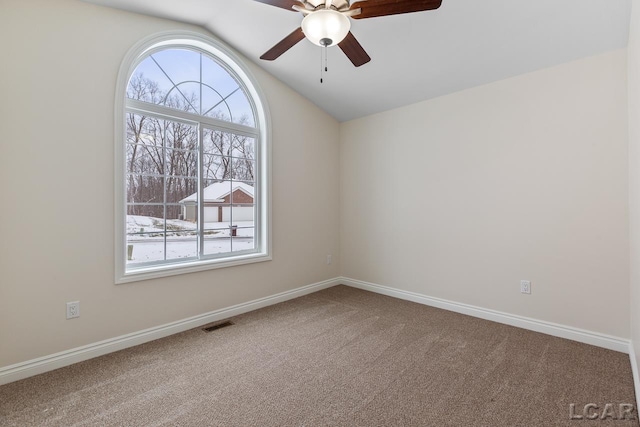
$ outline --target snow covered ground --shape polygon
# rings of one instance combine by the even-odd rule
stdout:
[[[133,215],[127,215],[127,234],[136,233],[148,233],[153,232],[164,233],[164,220],[161,218],[157,218],[145,216]],[[167,231],[196,231],[196,224],[192,222],[172,219],[168,219],[167,222]],[[149,238],[149,235],[139,234],[141,235],[134,236],[137,238]]]
[[[160,261],[165,259],[164,219],[142,216],[127,215],[127,245],[133,245],[132,258],[128,260],[129,264],[154,261]],[[234,221],[233,225],[237,226],[236,237],[231,237],[230,226],[229,222],[205,223],[204,252],[207,255],[245,250],[254,248],[254,234],[253,221]],[[196,224],[188,221],[176,220],[167,220],[166,247],[166,259],[177,259],[193,257],[197,257],[198,252],[197,241]]]

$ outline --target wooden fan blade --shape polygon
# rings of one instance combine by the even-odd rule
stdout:
[[[259,59],[268,60],[272,61],[276,59],[299,42],[305,38],[304,34],[301,28],[298,28],[291,33],[265,53]]]
[[[367,63],[372,59],[369,56],[351,32],[349,32],[344,40],[338,44],[340,48],[356,67],[358,67]]]
[[[443,0],[367,0],[353,3],[350,8],[351,10],[361,8],[361,13],[352,17],[355,19],[359,19],[376,17],[432,10],[439,8]]]
[[[293,11],[292,6],[297,5],[299,6],[303,6],[303,3],[297,0],[255,0],[255,1],[273,6]]]

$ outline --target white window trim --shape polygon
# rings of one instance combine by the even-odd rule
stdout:
[[[271,119],[266,99],[256,79],[240,57],[233,50],[214,38],[197,32],[181,31],[168,31],[149,36],[141,40],[132,47],[125,56],[119,70],[116,86],[114,117],[115,127],[114,159],[115,163],[115,283],[119,284],[213,269],[271,260],[272,247],[271,240]],[[249,98],[254,102],[256,115],[255,119],[259,132],[259,147],[256,160],[264,167],[259,168],[258,192],[260,205],[258,213],[261,226],[256,240],[258,244],[257,252],[211,259],[177,262],[173,264],[161,264],[126,272],[126,226],[125,222],[126,210],[126,194],[124,174],[126,129],[124,125],[126,90],[129,78],[139,63],[139,59],[152,50],[167,46],[175,47],[180,45],[201,49],[224,62],[245,84]],[[227,127],[238,128],[234,124],[228,123]]]

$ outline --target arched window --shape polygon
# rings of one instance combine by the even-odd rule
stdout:
[[[163,34],[142,42],[129,53],[121,68],[116,105],[116,229],[116,279],[118,283],[270,259],[268,208],[268,169],[269,165],[268,114],[257,85],[239,59],[228,48],[216,41],[198,34]]]

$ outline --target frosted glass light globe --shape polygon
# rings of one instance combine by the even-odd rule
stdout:
[[[332,46],[341,42],[347,35],[350,29],[351,24],[349,18],[341,13],[331,9],[321,9],[307,15],[303,20],[301,26],[305,36],[313,43],[320,46]]]

